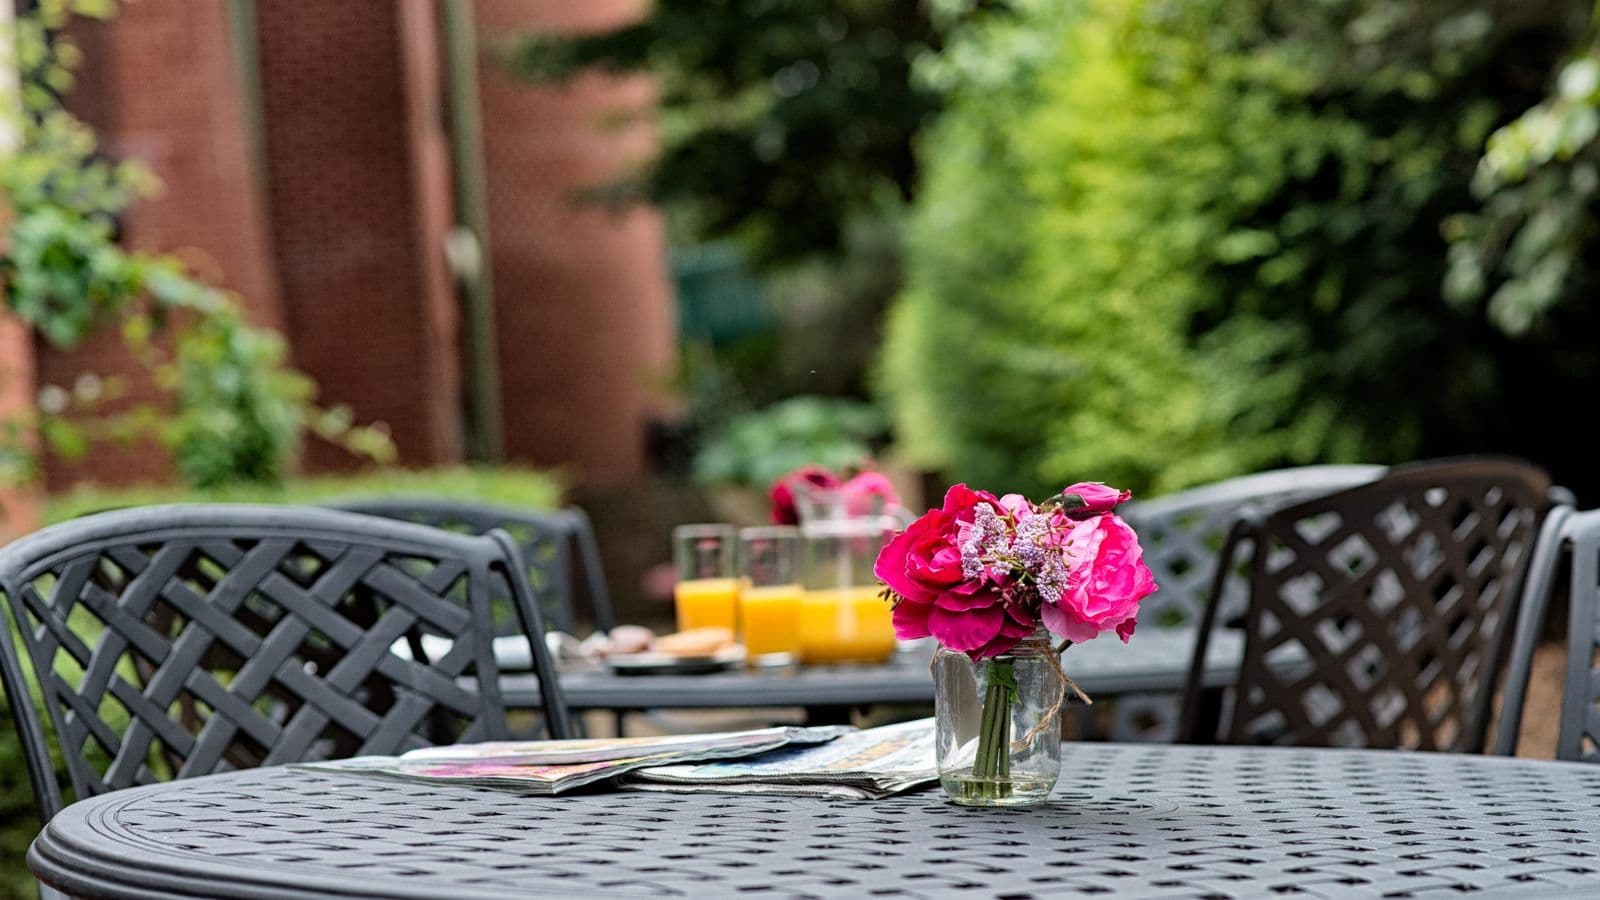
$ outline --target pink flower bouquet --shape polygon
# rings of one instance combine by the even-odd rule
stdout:
[[[983,666],[986,685],[977,749],[966,787],[989,794],[951,794],[959,803],[1007,802],[1013,704],[1017,703],[1017,679],[1012,664],[1025,650],[1017,646],[1042,628],[1063,641],[1060,648],[1043,647],[1061,692],[1018,744],[1028,744],[1054,726],[1070,680],[1059,670],[1058,649],[1114,631],[1125,643],[1134,634],[1140,601],[1158,589],[1133,529],[1114,512],[1131,494],[1096,483],[1078,483],[1040,504],[1014,494],[1000,497],[959,484],[949,488],[942,506],[922,515],[881,550],[874,569],[894,605],[892,615],[897,637],[907,640],[933,636],[941,646]],[[1041,651],[1026,650],[1036,660]]]
[[[948,490],[942,507],[928,511],[884,547],[874,569],[894,603],[893,620],[898,638],[911,639],[932,636],[943,646],[981,660],[1003,654],[1042,625],[1057,637],[1076,644],[1113,629],[1125,643],[1134,632],[1140,600],[1158,589],[1134,532],[1113,510],[1131,494],[1096,483],[1078,483],[1040,505],[1014,494],[999,497],[958,484]]]

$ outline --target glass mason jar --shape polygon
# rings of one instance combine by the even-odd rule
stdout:
[[[932,663],[936,692],[936,756],[942,786],[954,803],[972,806],[1032,806],[1047,800],[1059,776],[1061,719],[1066,697],[1064,678],[1049,633],[1041,628],[1004,655],[975,662],[964,653],[939,648]]]

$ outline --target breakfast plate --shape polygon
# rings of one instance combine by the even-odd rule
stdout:
[[[716,652],[710,655],[684,656],[654,652],[645,652],[629,654],[618,654],[607,657],[606,664],[618,675],[704,674],[722,671],[739,667],[745,660],[745,649],[741,646],[735,645]]]

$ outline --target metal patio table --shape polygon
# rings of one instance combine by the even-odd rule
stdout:
[[[783,670],[740,670],[698,675],[620,675],[604,670],[565,672],[561,679],[570,709],[625,710],[805,706],[812,721],[841,721],[838,713],[854,707],[877,704],[932,704],[934,693],[927,654],[907,651],[880,665],[822,666]],[[1151,628],[1138,632],[1129,646],[1110,635],[1074,646],[1062,656],[1066,672],[1094,699],[1134,693],[1183,691],[1196,636],[1192,630]],[[1207,686],[1232,685],[1236,678],[1243,647],[1242,633],[1220,629],[1212,636],[1203,678]],[[539,694],[534,676],[504,675],[500,683],[508,706],[514,708],[537,707]]]
[[[377,778],[279,767],[229,773],[111,793],[74,804],[53,819],[29,851],[29,864],[44,881],[67,892],[90,896],[285,897],[289,896],[503,898],[528,896],[1059,897],[1451,896],[1476,890],[1493,897],[1600,896],[1600,766],[1458,755],[1377,751],[1093,744],[1064,747],[1063,777],[1050,804],[1029,810],[972,810],[949,805],[936,787],[875,802],[744,795],[618,792],[529,797],[482,789],[401,784]]]

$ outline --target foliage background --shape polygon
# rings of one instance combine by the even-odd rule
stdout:
[[[558,82],[588,68],[651,72],[660,90],[661,153],[626,179],[592,186],[587,199],[608,203],[650,199],[665,208],[674,244],[683,249],[714,241],[736,246],[752,270],[754,285],[742,302],[766,310],[769,320],[759,332],[694,345],[684,356],[678,387],[685,400],[688,450],[739,440],[729,428],[749,429],[760,417],[738,423],[738,415],[798,395],[870,399],[869,373],[880,342],[882,314],[900,285],[899,220],[917,182],[914,137],[942,104],[940,91],[911,77],[916,60],[937,51],[951,22],[961,18],[970,3],[920,0],[656,0],[645,19],[616,31],[573,38],[524,34],[508,36],[495,47],[504,62],[530,81]],[[697,465],[701,473],[727,468],[712,458]],[[638,110],[616,110],[615,116],[646,114]]]
[[[1170,489],[1273,465],[1344,460],[1382,461],[1464,452],[1505,451],[1537,458],[1579,488],[1595,484],[1562,422],[1600,367],[1586,345],[1597,323],[1593,303],[1556,304],[1514,336],[1495,324],[1480,301],[1446,302],[1443,291],[1450,251],[1444,223],[1477,210],[1471,184],[1488,135],[1542,99],[1557,68],[1585,32],[1587,3],[1523,4],[1457,0],[1304,3],[1279,0],[1088,0],[1070,5],[1020,2],[969,30],[926,74],[948,87],[950,109],[924,141],[924,185],[908,232],[908,285],[891,314],[883,375],[902,446],[926,463],[998,489],[1043,490],[1087,475],[1149,491]]]

